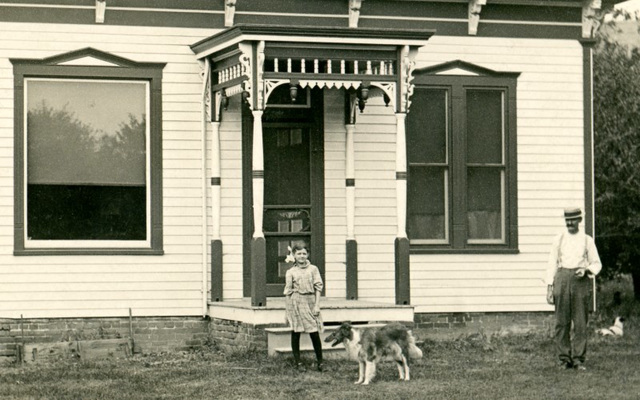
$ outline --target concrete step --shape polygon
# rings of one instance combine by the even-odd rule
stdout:
[[[342,346],[338,347],[325,347],[325,344],[323,342],[323,359],[346,359],[346,352]],[[292,357],[292,351],[290,347],[284,348],[278,348],[274,349],[273,356],[284,357]],[[315,360],[315,355],[313,347],[302,347],[301,345],[300,351],[302,356],[308,355],[307,358],[310,357]]]

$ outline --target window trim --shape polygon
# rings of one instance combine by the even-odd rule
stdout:
[[[162,148],[162,74],[165,63],[140,63],[90,48],[75,51],[39,60],[29,59],[11,59],[14,73],[14,255],[163,255]],[[99,80],[110,81],[144,81],[148,86],[148,108],[150,112],[148,119],[149,139],[148,180],[150,184],[150,208],[147,212],[150,235],[144,246],[133,246],[110,240],[98,241],[86,247],[38,246],[36,241],[30,245],[26,242],[25,209],[26,162],[25,91],[25,80],[30,78]],[[100,61],[99,66],[94,63],[86,63],[80,59],[91,59]],[[65,241],[55,241],[61,243]]]
[[[415,89],[444,89],[448,91],[447,109],[449,128],[448,147],[447,151],[450,162],[448,182],[449,188],[448,197],[449,217],[449,243],[444,244],[418,239],[410,242],[411,254],[518,254],[517,179],[517,114],[516,93],[518,73],[506,72],[498,72],[461,61],[454,61],[440,65],[417,70],[414,74]],[[466,137],[455,132],[466,132],[466,121],[465,114],[453,115],[454,110],[466,111],[466,97],[464,93],[468,90],[501,90],[504,94],[504,171],[504,243],[490,243],[486,241],[470,242],[468,238],[466,216],[464,212],[467,208],[466,179],[467,168],[466,149]],[[407,226],[409,226],[410,210],[407,201]],[[411,162],[408,158],[407,162],[410,172]],[[460,69],[468,73],[461,74]],[[414,95],[420,91],[414,90]],[[461,92],[463,97],[458,97]]]

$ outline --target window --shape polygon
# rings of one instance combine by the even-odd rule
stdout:
[[[456,62],[417,71],[410,112],[407,118],[408,198],[408,215],[407,228],[413,252],[517,252],[517,214],[515,102],[516,74],[498,73],[461,62]],[[466,75],[441,75],[437,73],[454,67],[466,69]]]
[[[140,64],[89,49],[36,62],[31,60],[13,60],[17,85],[15,95],[16,116],[15,175],[15,254],[95,254],[99,253],[160,254],[162,250],[161,167],[161,64]],[[101,60],[101,66],[86,65],[87,57]],[[77,64],[78,58],[86,61]]]

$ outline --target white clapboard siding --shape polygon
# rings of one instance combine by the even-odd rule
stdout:
[[[0,317],[65,317],[126,316],[130,307],[135,315],[203,315],[203,252],[208,251],[203,246],[202,172],[201,89],[200,67],[188,46],[214,33],[210,30],[59,24],[0,23],[0,176],[0,304]],[[164,256],[51,256],[13,257],[13,73],[10,58],[43,58],[89,47],[141,62],[166,62],[163,74],[163,138]]]
[[[369,100],[363,112],[357,114],[356,133],[354,137],[356,186],[355,193],[355,234],[358,245],[358,298],[364,300],[373,300],[393,303],[395,298],[394,246],[394,242],[397,231],[395,164],[396,157],[395,150],[396,120],[392,107],[385,107],[381,98],[374,98]],[[375,253],[375,257],[367,256]]]
[[[0,316],[121,316],[133,307],[134,315],[199,315],[202,311],[202,259],[210,256],[208,247],[202,247],[202,181],[211,175],[202,176],[201,70],[188,46],[213,33],[209,30],[10,23],[1,23],[0,46],[0,239]],[[13,74],[9,58],[42,58],[89,46],[137,61],[168,63],[163,72],[164,256],[70,257],[13,257]],[[530,311],[549,310],[544,301],[544,287],[541,281],[550,241],[562,226],[561,211],[565,205],[584,205],[583,160],[582,49],[577,41],[434,36],[418,55],[417,68],[460,59],[500,71],[522,72],[518,82],[518,192],[520,254],[511,255],[462,255],[440,254],[411,256],[411,301],[417,312]],[[356,222],[359,268],[359,299],[393,303],[395,298],[394,271],[394,242],[397,231],[395,163],[396,120],[391,107],[385,107],[380,98],[370,99],[363,113],[358,113],[355,136]],[[343,298],[346,292],[344,271],[346,228],[344,99],[338,90],[325,90],[325,247],[327,296]],[[237,96],[233,96],[220,124],[221,173],[221,233],[223,244],[223,298],[241,299],[243,286],[242,201],[242,159],[240,105]],[[209,126],[205,149],[212,148]],[[205,154],[207,169],[212,165],[208,150]]]
[[[518,198],[519,254],[501,255],[457,255],[453,254],[411,255],[411,302],[416,308],[416,312],[476,312],[549,310],[544,297],[546,290],[543,280],[550,244],[554,235],[563,227],[562,208],[569,206],[584,206],[582,46],[576,41],[453,37],[434,36],[418,55],[417,68],[459,59],[499,71],[521,72],[518,82],[517,98],[518,160]]]

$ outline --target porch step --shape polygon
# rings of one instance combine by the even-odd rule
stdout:
[[[346,358],[346,353],[343,347],[323,347],[323,359],[342,359]],[[292,356],[292,351],[290,347],[285,348],[275,348],[273,356],[285,357]],[[300,347],[301,356],[307,354],[315,359],[315,355],[313,347]]]
[[[274,328],[266,328],[267,338],[268,356],[291,354],[290,335],[291,337],[291,328],[287,327],[278,327]],[[331,358],[343,358],[347,356],[342,343],[332,348],[330,343],[325,343],[324,339],[340,327],[338,325],[325,326],[324,332],[320,333],[323,349],[323,355],[326,351]],[[300,346],[301,352],[309,351],[313,352],[313,347],[309,335],[302,332],[301,337]],[[359,327],[364,327],[379,328],[386,324],[375,324],[353,324]]]

